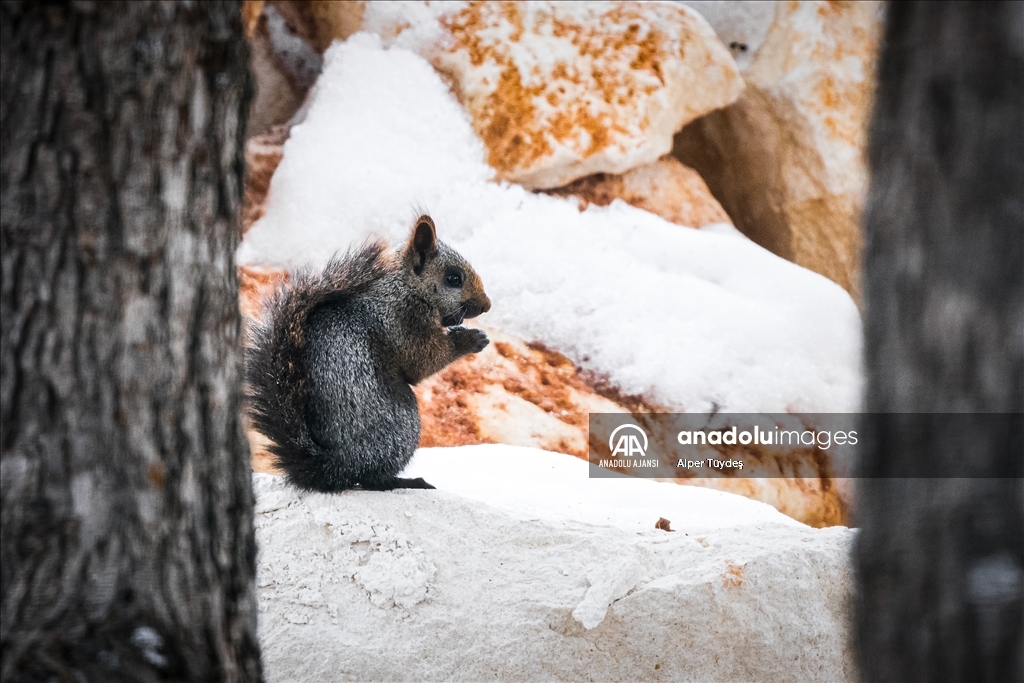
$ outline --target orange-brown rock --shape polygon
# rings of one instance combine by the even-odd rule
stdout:
[[[334,40],[344,40],[360,29],[364,8],[366,3],[358,0],[270,0],[269,4],[273,5],[282,15],[296,35],[307,41],[319,53],[323,53]]]
[[[363,26],[381,35],[386,41],[415,49],[451,80],[488,152],[488,160],[502,178],[533,188],[554,188],[594,173],[619,173],[656,160],[671,150],[671,136],[691,120],[736,100],[744,85],[730,53],[703,18],[682,4],[623,2],[576,3],[539,2],[411,3],[401,6],[372,3],[365,7]]]
[[[243,28],[247,38],[251,38],[255,31],[259,20],[264,8],[265,0],[243,0],[241,12]]]
[[[274,462],[274,458],[268,447],[273,443],[259,432],[253,429],[246,424],[246,435],[249,443],[252,460],[252,468],[254,472],[266,473],[278,475],[282,475],[284,473],[276,467]]]
[[[676,138],[674,156],[698,170],[741,231],[774,253],[820,273],[841,285],[859,301],[859,254],[862,244],[860,221],[866,193],[867,173],[865,158],[866,126],[870,111],[874,66],[881,25],[881,2],[778,2],[774,22],[744,75],[748,88],[736,103],[690,124]]]
[[[263,300],[289,278],[286,270],[244,266],[237,269],[239,285],[239,305],[243,320],[243,328],[247,326],[254,320],[258,319],[261,313]],[[273,465],[273,457],[267,448],[270,442],[265,436],[251,428],[246,420],[246,435],[249,443],[254,471],[281,474]]]
[[[487,329],[492,342],[481,354],[459,360],[415,388],[420,405],[422,423],[421,446],[442,446],[496,443],[525,446],[566,453],[585,458],[588,450],[586,438],[589,412],[626,412],[625,408],[598,394],[584,382],[574,365],[563,355],[506,335],[492,329]]]
[[[270,132],[249,138],[245,144],[246,177],[240,221],[242,235],[263,215],[263,206],[268,192],[271,179],[283,156],[283,145],[288,136],[287,126],[275,126]]]
[[[591,204],[605,206],[617,199],[660,216],[673,223],[695,228],[714,223],[733,223],[697,172],[670,156],[666,156],[653,163],[640,166],[620,175],[597,174],[580,179],[564,187],[546,191],[548,194],[565,197],[572,196],[578,198],[581,211]]]
[[[259,318],[265,298],[278,288],[282,283],[287,282],[289,276],[287,271],[282,269],[242,266],[237,269],[239,285],[239,306],[243,318],[243,322],[248,323]]]

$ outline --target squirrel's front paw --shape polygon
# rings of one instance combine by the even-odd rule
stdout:
[[[457,353],[461,355],[480,352],[489,344],[489,340],[486,335],[482,330],[469,328],[455,328],[448,333],[452,336]]]

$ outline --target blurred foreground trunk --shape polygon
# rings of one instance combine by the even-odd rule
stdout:
[[[0,4],[0,99],[2,243],[2,492],[0,676],[4,680],[258,680],[261,675],[256,635],[255,560],[249,456],[240,423],[239,315],[233,258],[243,170],[242,149],[250,85],[238,4],[137,2],[9,3]]]
[[[872,184],[867,213],[864,289],[868,384],[867,413],[1020,413],[1024,408],[1024,3],[962,3],[891,3],[869,144]],[[866,680],[917,681],[973,680],[1024,681],[1024,488],[1021,473],[1024,450],[1019,419],[939,418],[916,440],[899,431],[903,417],[889,418],[894,429],[863,449],[861,478],[857,497],[861,530],[855,557],[858,579],[855,634],[862,677]],[[900,472],[921,472],[925,463],[948,465],[969,478],[899,479]]]

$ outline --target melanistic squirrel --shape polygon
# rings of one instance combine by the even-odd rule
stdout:
[[[265,302],[263,320],[251,327],[246,359],[247,400],[254,427],[274,442],[270,450],[289,481],[302,489],[331,492],[358,487],[370,490],[434,487],[422,480],[396,477],[410,460],[419,441],[420,423],[416,398],[411,387],[464,355],[481,351],[490,342],[481,330],[460,327],[462,321],[488,311],[491,305],[477,274],[457,252],[437,240],[434,223],[428,215],[418,217],[407,245],[401,253],[390,252],[383,241],[373,241],[344,257],[332,259],[320,274],[300,273]]]

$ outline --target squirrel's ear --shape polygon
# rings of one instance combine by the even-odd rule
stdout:
[[[424,214],[417,218],[406,251],[406,256],[416,274],[420,274],[428,260],[437,254],[437,243],[435,226],[430,216]]]

